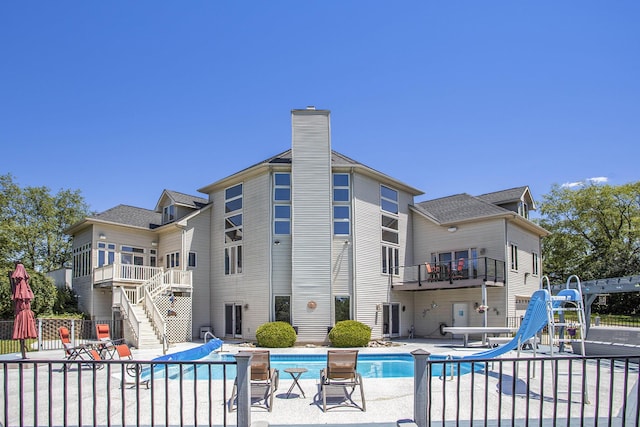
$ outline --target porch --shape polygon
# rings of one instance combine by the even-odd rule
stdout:
[[[170,343],[190,341],[192,337],[192,271],[116,263],[97,268],[93,272],[93,288],[111,289],[111,310],[124,320],[124,334],[128,341],[137,347],[154,347],[160,345],[166,350]]]

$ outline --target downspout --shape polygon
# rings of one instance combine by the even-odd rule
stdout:
[[[350,269],[351,267],[351,290],[353,297],[353,306],[352,308],[354,320],[358,320],[358,305],[356,279],[356,266],[358,265],[356,261],[356,253],[355,244],[356,240],[355,223],[356,212],[354,200],[355,188],[355,182],[353,179],[354,175],[352,167],[350,173],[351,193],[350,191],[351,198],[350,202],[351,208],[351,242],[349,246],[351,262]]]
[[[510,244],[508,236],[508,221],[506,217],[504,220],[504,229],[505,241],[506,243],[504,248],[505,254],[504,258],[505,260],[505,286],[506,290],[505,301],[505,306],[503,309],[505,313],[505,317],[509,316],[508,306],[508,302],[510,291],[510,269],[511,271],[510,264],[509,256],[510,248]]]

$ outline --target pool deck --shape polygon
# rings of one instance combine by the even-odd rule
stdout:
[[[324,413],[321,408],[323,403],[318,399],[319,383],[319,371],[317,379],[299,379],[300,386],[305,390],[306,399],[293,391],[288,398],[286,393],[293,381],[285,372],[280,372],[280,384],[275,396],[273,411],[269,412],[261,408],[254,408],[251,412],[252,426],[261,427],[326,425],[324,426],[361,426],[394,427],[405,424],[411,426],[410,421],[413,417],[413,378],[400,378],[382,379],[368,378],[364,379],[364,387],[367,411],[363,412],[353,407],[336,408]],[[465,348],[460,340],[442,339],[413,339],[411,340],[394,340],[388,345],[363,348],[359,349],[361,353],[408,353],[420,349],[436,354],[462,356],[486,350],[479,342],[472,342]],[[325,353],[329,347],[321,346],[301,346],[292,348],[270,349],[273,354],[282,353]],[[162,355],[161,349],[131,349],[135,360],[147,361]],[[62,349],[29,353],[28,359],[54,360],[62,359],[63,354]],[[221,351],[231,354],[253,348],[250,344],[238,342],[234,343],[225,342]],[[202,341],[178,344],[171,347],[168,353],[174,353],[202,345]],[[516,357],[516,352],[506,353],[505,357]],[[520,354],[530,356],[532,352],[526,351]],[[235,423],[234,416],[228,421]],[[359,403],[359,395],[355,400]]]

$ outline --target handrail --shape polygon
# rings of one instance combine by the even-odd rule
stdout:
[[[127,322],[134,336],[134,340],[137,345],[140,337],[140,321],[137,317],[133,308],[133,306],[127,296],[123,287],[115,287],[113,293],[112,305],[119,307],[123,314],[123,317]]]

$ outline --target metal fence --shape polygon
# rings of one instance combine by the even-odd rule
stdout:
[[[114,340],[123,338],[123,324],[122,320],[93,320],[71,319],[53,319],[39,318],[35,320],[38,333],[38,339],[27,340],[27,345],[28,351],[64,349],[58,333],[58,328],[62,326],[67,327],[70,332],[73,345],[79,345],[96,339],[96,324],[109,324],[111,337]],[[0,321],[0,354],[5,354],[19,352],[19,342],[12,340],[13,328],[13,320],[8,321]]]
[[[497,425],[540,426],[544,425],[581,426],[638,426],[640,422],[638,384],[640,377],[638,366],[640,355],[632,357],[610,357],[604,358],[588,357],[520,358],[430,361],[427,353],[418,351],[414,353],[415,367],[414,420],[419,427],[439,425]]]
[[[41,361],[25,360],[0,362],[1,389],[0,424],[10,426],[58,426],[223,425],[250,426],[252,393],[249,370],[250,352],[237,354],[234,362],[203,361],[191,362],[165,361],[138,362],[130,361]],[[414,357],[413,421],[418,427],[437,426],[600,426],[638,426],[640,422],[638,384],[640,377],[638,366],[640,355],[631,357],[538,357],[491,359],[464,359],[430,360],[428,352],[417,350],[412,353]],[[227,383],[230,365],[236,365],[238,375],[237,412],[229,412],[228,407],[230,396]],[[387,404],[382,400],[374,404]]]
[[[98,426],[182,425],[205,426],[248,425],[250,421],[250,401],[241,397],[247,395],[249,362],[251,356],[235,361],[217,361],[197,362],[171,361],[139,362],[117,360],[89,361],[83,360],[65,361],[44,361],[22,360],[0,362],[0,373],[4,386],[1,390],[0,425],[9,426]],[[228,411],[226,404],[230,398],[226,380],[230,366],[237,366],[238,372],[244,369],[247,382],[238,381],[237,408],[234,412]],[[192,380],[196,370],[198,381]]]

